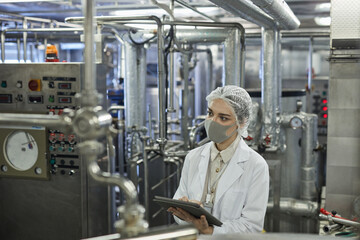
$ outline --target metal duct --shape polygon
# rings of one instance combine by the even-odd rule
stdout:
[[[222,81],[223,79],[223,86],[228,85],[233,85],[240,86],[241,72],[244,72],[243,67],[241,63],[242,51],[241,51],[244,45],[241,41],[241,34],[238,29],[234,29],[229,33],[229,37],[226,38],[224,45],[224,52],[223,50],[224,55],[223,76]]]
[[[260,26],[267,28],[274,28],[276,25],[273,18],[268,15],[265,13],[255,5],[249,1],[247,0],[211,0],[209,1],[224,9],[232,13],[237,16],[254,23]]]
[[[277,34],[275,30],[266,30],[262,29],[262,58],[263,60],[261,64],[261,91],[262,93],[261,98],[263,121],[263,125],[264,127],[262,137],[264,140],[266,137],[266,147],[276,146],[277,142],[277,114],[279,110],[277,107],[279,102],[278,81],[276,77],[277,67],[277,62],[276,55],[277,49],[276,34]]]
[[[124,42],[126,58],[125,63],[125,78],[124,82],[125,96],[125,113],[126,119],[125,123],[127,128],[132,127],[140,128],[145,125],[145,85],[146,69],[146,65],[145,48],[139,48],[130,43],[126,41]]]
[[[315,114],[310,114],[302,113],[303,117],[303,121],[304,125],[302,129],[302,141],[301,145],[302,149],[301,177],[300,198],[306,200],[315,200],[318,198],[317,193],[317,155],[315,151],[314,151],[317,147],[317,140],[318,116]]]
[[[295,15],[287,4],[284,0],[252,0],[252,2],[272,17],[280,24],[283,29],[292,30],[299,28],[300,24],[299,20]]]

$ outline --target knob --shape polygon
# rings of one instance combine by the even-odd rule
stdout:
[[[70,170],[68,174],[70,175],[70,176],[75,174],[77,172],[74,170]]]

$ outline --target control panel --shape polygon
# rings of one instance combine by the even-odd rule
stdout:
[[[314,91],[313,91],[311,96],[312,106],[312,113],[314,113],[318,115],[318,135],[321,136],[327,136],[328,118],[328,91],[329,93],[328,81],[324,80],[321,81],[317,82],[316,82]]]
[[[66,63],[58,64],[3,64],[0,66],[1,70],[0,81],[0,112],[7,113],[32,113],[52,115],[61,115],[65,108],[77,109],[79,105],[75,96],[81,89],[81,73],[83,65],[79,63]],[[78,173],[80,164],[79,155],[76,148],[78,140],[74,133],[66,134],[57,129],[46,129],[39,126],[34,126],[29,129],[25,127],[12,131],[4,130],[12,127],[2,126],[1,131],[8,131],[0,135],[5,137],[0,139],[2,146],[12,139],[16,139],[22,137],[22,141],[25,145],[19,145],[17,150],[13,150],[19,157],[13,157],[20,166],[29,164],[30,154],[41,156],[42,161],[34,157],[32,166],[25,170],[10,162],[10,158],[6,156],[6,151],[0,159],[0,176],[36,178],[47,178],[51,175],[59,175],[70,176]],[[42,128],[43,135],[39,135],[34,128]],[[37,161],[46,163],[37,168]],[[26,146],[25,142],[29,142],[32,146]],[[42,175],[35,172],[41,169]],[[26,158],[21,156],[26,153]]]

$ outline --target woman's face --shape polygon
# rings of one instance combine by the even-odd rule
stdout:
[[[221,99],[214,99],[210,104],[208,108],[208,110],[207,119],[211,119],[213,121],[225,126],[232,125],[236,122],[236,117],[234,116],[232,108],[223,100]],[[227,130],[227,135],[231,134],[237,127],[236,123],[235,125]]]

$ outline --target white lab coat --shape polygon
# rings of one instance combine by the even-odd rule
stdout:
[[[218,183],[212,214],[224,224],[220,227],[214,226],[214,234],[245,232],[258,232],[262,231],[268,199],[269,189],[269,172],[267,163],[260,155],[253,150],[241,139],[237,148],[226,169]],[[189,152],[185,159],[179,186],[174,196],[175,199],[185,196],[191,199],[200,201],[202,196],[210,157],[210,148],[213,141]],[[175,216],[176,223],[182,224],[186,223]]]

